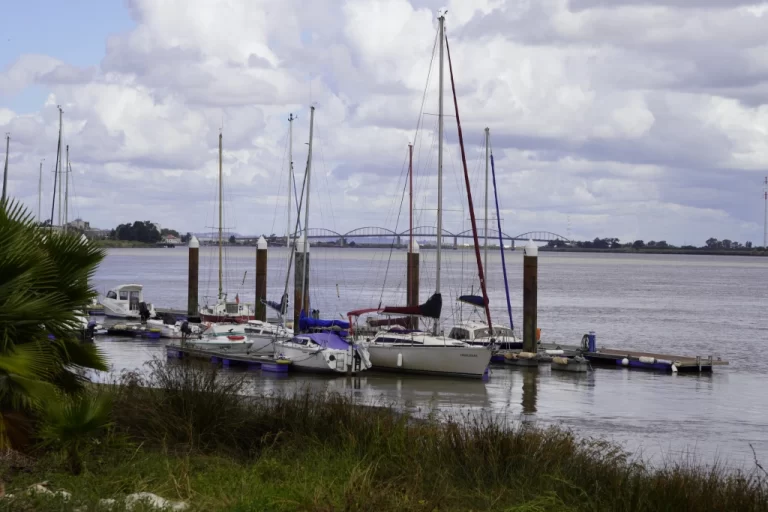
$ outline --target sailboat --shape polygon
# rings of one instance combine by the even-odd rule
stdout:
[[[308,279],[305,277],[301,287],[301,296],[295,305],[299,310],[299,325],[293,325],[297,334],[286,339],[275,335],[274,346],[275,357],[290,359],[295,370],[328,373],[355,373],[371,368],[370,356],[364,346],[360,346],[346,340],[337,331],[298,334],[303,329],[334,327],[349,328],[348,324],[336,320],[327,325],[325,321],[314,318],[308,318],[305,314],[304,308],[308,308]],[[307,199],[304,203],[304,215],[303,237],[291,246],[291,262],[295,252],[303,253],[301,276],[307,275],[307,256],[309,252],[308,234],[309,216],[309,205],[314,124],[314,107],[310,107],[310,124],[308,154],[305,178],[301,199]],[[280,305],[282,318],[287,304],[288,278],[291,268],[289,263],[287,271],[283,299]],[[297,216],[294,234],[298,231],[299,220]],[[301,204],[297,210],[301,212]]]
[[[242,323],[255,318],[255,313],[250,304],[243,303],[239,299],[239,295],[235,295],[234,299],[229,299],[227,294],[223,290],[223,201],[222,140],[222,134],[220,131],[219,136],[218,156],[219,168],[218,180],[219,184],[218,205],[218,289],[217,300],[215,304],[202,306],[199,311],[202,322],[223,322]]]
[[[440,317],[442,308],[441,281],[442,235],[442,213],[443,127],[444,123],[443,104],[444,48],[446,41],[444,31],[444,15],[438,18],[439,58],[439,103],[438,126],[438,166],[436,282],[435,291],[425,303],[417,306],[395,307],[356,310],[348,313],[350,320],[366,313],[375,312],[383,314],[401,314],[434,319],[434,325],[431,333],[397,327],[382,330],[365,342],[374,369],[430,374],[447,376],[480,378],[486,373],[492,354],[488,347],[471,345],[463,341],[446,337],[440,330]],[[478,267],[484,302],[489,316],[482,264],[478,257]],[[471,193],[467,176],[467,189],[473,226],[473,232],[476,238],[476,229],[471,202]],[[463,143],[459,124],[459,138],[463,155]],[[459,121],[458,110],[455,102],[457,123]]]
[[[496,324],[490,328],[486,322],[474,320],[464,320],[457,323],[452,327],[449,334],[450,338],[464,341],[472,345],[488,346],[493,345],[498,352],[522,348],[522,341],[518,341],[514,334],[514,327],[506,269],[504,249],[495,176],[495,169],[490,144],[490,129],[485,127],[485,208],[484,231],[484,258],[483,267],[488,270],[488,213],[489,169],[492,173],[494,197],[495,201],[497,225],[506,297],[509,327]],[[482,298],[474,295],[461,295],[457,301],[479,308],[483,306]]]

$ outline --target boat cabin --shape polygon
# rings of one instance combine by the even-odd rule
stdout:
[[[479,322],[470,321],[466,321],[452,328],[448,337],[454,339],[469,342],[477,340],[489,340],[491,336],[490,331],[487,324]],[[504,338],[512,338],[513,334],[511,329],[501,326],[493,326],[493,337],[498,340]]]
[[[140,303],[143,302],[143,286],[139,284],[125,284],[117,287],[107,292],[106,298],[117,301],[120,305],[127,306],[127,310],[138,312]]]

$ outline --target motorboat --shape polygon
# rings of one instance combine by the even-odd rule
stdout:
[[[245,353],[250,349],[252,343],[246,335],[243,324],[231,323],[214,323],[205,325],[204,330],[199,334],[188,337],[183,341],[187,346],[197,349],[210,350],[218,352]]]
[[[143,293],[143,285],[137,284],[124,284],[108,291],[106,295],[101,301],[104,311],[104,315],[108,317],[127,319],[140,319],[144,310],[146,317],[155,317],[155,311],[153,305],[144,302]]]
[[[290,339],[294,336],[294,331],[284,325],[258,320],[249,320],[244,326],[245,332],[252,344],[249,353],[259,355],[273,355],[275,349],[274,342],[279,340],[284,341]]]
[[[275,341],[275,354],[277,359],[289,359],[292,363],[292,368],[301,371],[328,373],[357,373],[371,368],[371,361],[368,351],[365,346],[347,341],[334,332],[318,332],[297,335],[287,340],[281,340]]]

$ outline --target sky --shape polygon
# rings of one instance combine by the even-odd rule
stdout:
[[[39,0],[9,3],[0,22],[0,132],[10,132],[9,192],[37,214],[39,170],[43,161],[43,219],[50,216],[58,130],[58,104],[63,108],[63,144],[70,146],[71,173],[70,218],[81,217],[100,229],[145,219],[182,231],[204,232],[216,224],[218,137],[222,132],[225,228],[245,235],[287,232],[288,116],[293,113],[293,160],[299,188],[306,168],[311,104],[315,107],[309,226],[343,232],[368,225],[402,231],[408,228],[406,173],[408,144],[414,143],[414,224],[434,227],[437,196],[438,57],[434,56],[438,12],[444,9],[473,198],[482,224],[485,193],[484,127],[489,127],[504,232],[512,236],[531,231],[549,231],[575,239],[613,237],[701,245],[710,237],[763,244],[763,184],[768,162],[768,4],[737,0],[392,0],[82,0],[64,3]],[[469,228],[469,216],[447,64],[445,78],[444,228],[455,233]]]

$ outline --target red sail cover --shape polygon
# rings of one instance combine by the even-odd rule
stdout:
[[[391,307],[385,307],[381,312],[384,314],[397,314],[414,315],[437,319],[440,317],[442,306],[442,298],[440,293],[434,293],[424,304],[417,306]]]

